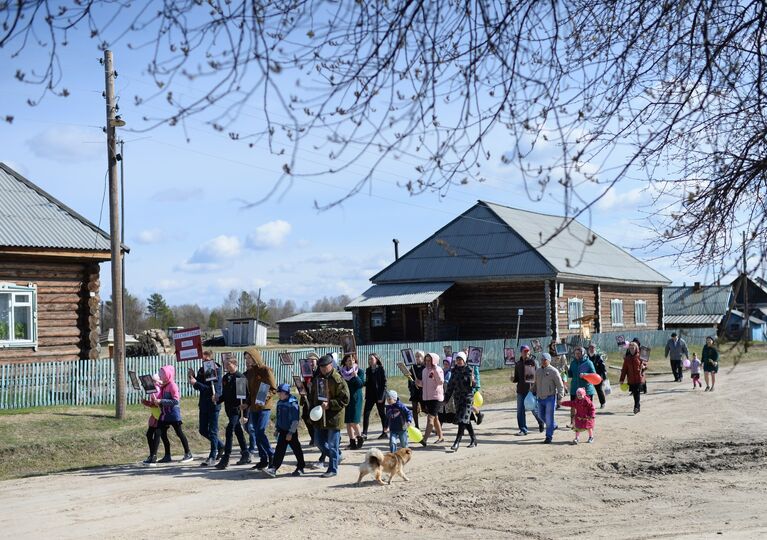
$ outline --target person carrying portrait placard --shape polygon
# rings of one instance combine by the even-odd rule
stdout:
[[[220,406],[217,398],[222,394],[222,367],[213,360],[213,353],[207,349],[203,354],[203,364],[196,373],[189,367],[187,374],[189,384],[199,392],[198,406],[199,414],[199,433],[210,442],[210,450],[208,456],[199,466],[203,467],[215,465],[217,460],[223,456],[224,446],[218,437],[219,425]],[[210,367],[206,373],[206,363]]]
[[[415,381],[420,380],[424,367],[424,352],[420,350],[416,350],[414,354],[415,360],[415,364],[409,367],[412,377],[408,382],[408,388],[410,396],[411,410],[415,427],[420,429],[419,422],[419,415],[423,407],[422,402],[423,400],[421,388],[416,385]]]
[[[223,360],[225,373],[222,380],[222,392],[218,399],[219,404],[223,403],[228,421],[226,429],[224,452],[221,459],[216,465],[216,469],[224,469],[228,466],[232,449],[234,436],[236,436],[240,448],[241,456],[236,465],[242,465],[251,463],[250,453],[245,438],[241,422],[242,411],[247,408],[248,399],[247,390],[244,399],[238,397],[237,380],[245,380],[245,376],[239,371],[237,358],[230,354]]]
[[[273,370],[264,363],[260,351],[256,349],[248,349],[245,353],[245,358],[250,357],[253,363],[252,367],[247,370],[245,374],[248,381],[249,405],[249,419],[255,430],[256,445],[259,456],[259,461],[253,468],[257,470],[261,470],[271,465],[273,457],[273,451],[266,432],[270,420],[273,397],[276,393],[276,383]]]
[[[528,393],[533,392],[535,379],[535,374],[538,366],[530,354],[530,347],[526,345],[522,345],[520,349],[520,358],[516,363],[513,375],[511,377],[512,382],[516,383],[516,395],[517,419],[519,431],[516,436],[524,436],[528,434],[528,430],[526,420],[526,411],[524,403]],[[544,427],[543,421],[540,417],[536,407],[531,411],[538,423],[539,431],[543,433]]]
[[[314,376],[310,386],[309,397],[310,404],[313,408],[318,406],[322,408],[322,417],[314,423],[316,429],[315,440],[319,447],[328,457],[329,461],[328,470],[320,476],[324,478],[335,477],[338,472],[338,467],[341,460],[340,439],[340,431],[344,424],[344,411],[350,400],[348,385],[334,367],[331,355],[325,355],[318,361],[318,369]]]

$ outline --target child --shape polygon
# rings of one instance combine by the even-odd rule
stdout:
[[[183,432],[180,407],[180,393],[175,380],[175,366],[167,365],[160,368],[159,375],[161,386],[158,394],[153,394],[151,400],[152,404],[160,407],[159,429],[155,433],[151,450],[151,455],[156,455],[160,440],[163,435],[167,437],[167,431],[172,425],[183,446],[185,453],[180,463],[191,462],[193,459],[186,436]]]
[[[561,403],[562,406],[568,406],[572,407],[575,413],[574,423],[575,437],[573,444],[579,444],[580,433],[587,430],[589,435],[588,443],[592,443],[594,439],[593,433],[595,422],[595,408],[591,400],[587,394],[584,388],[578,388],[576,392],[576,400],[563,400]]]
[[[389,428],[389,448],[392,453],[397,450],[397,441],[402,448],[408,448],[408,440],[407,431],[408,425],[413,424],[413,416],[410,410],[399,400],[397,392],[393,390],[387,391],[386,408],[386,412]]]
[[[275,477],[278,469],[281,465],[288,445],[290,446],[297,460],[297,467],[291,476],[303,476],[305,463],[301,444],[297,432],[300,417],[298,400],[290,394],[290,385],[284,383],[278,386],[277,393],[279,400],[276,407],[276,433],[277,441],[272,466],[263,470],[269,477]]]
[[[224,362],[224,368],[226,372],[222,379],[222,390],[220,396],[213,396],[219,404],[223,403],[227,419],[226,435],[223,454],[221,459],[215,467],[220,470],[226,469],[228,467],[233,445],[233,437],[236,436],[240,449],[241,459],[235,464],[240,465],[251,463],[250,453],[245,438],[243,429],[240,422],[248,402],[247,391],[245,400],[237,397],[237,380],[246,378],[243,374],[237,370],[238,362],[236,357],[230,354]]]
[[[690,365],[691,377],[693,385],[693,389],[697,388],[696,387],[696,383],[700,387],[702,387],[702,384],[700,380],[700,372],[702,364],[696,353],[693,353],[692,360],[691,358]]]
[[[146,433],[146,437],[150,453],[149,457],[143,461],[144,464],[152,466],[156,461],[156,455],[152,452],[154,435],[159,429],[159,425],[158,421],[160,414],[160,407],[147,399],[142,399],[141,403],[152,410],[148,420],[148,428]],[[161,438],[163,443],[165,455],[160,462],[166,463],[171,461],[170,444],[166,433],[161,433]],[[159,393],[160,387],[159,375],[155,374],[151,376],[155,383],[155,388]]]

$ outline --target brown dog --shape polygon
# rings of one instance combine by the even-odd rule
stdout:
[[[393,453],[384,454],[376,448],[372,448],[367,453],[363,462],[359,467],[359,476],[357,482],[358,486],[361,482],[362,478],[368,474],[372,474],[380,485],[385,484],[382,480],[382,473],[389,474],[388,483],[390,485],[395,474],[400,476],[406,481],[410,481],[404,472],[404,466],[410,461],[412,454],[412,450],[408,448],[402,448]]]

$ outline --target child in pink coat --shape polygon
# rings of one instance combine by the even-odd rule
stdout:
[[[575,415],[574,425],[575,437],[573,444],[578,444],[580,433],[584,431],[588,431],[588,443],[592,443],[594,439],[593,434],[595,423],[595,408],[591,400],[587,394],[584,388],[578,388],[576,392],[576,400],[563,400],[561,403],[562,406],[569,406],[573,408]]]
[[[155,402],[142,398],[141,402],[144,406],[150,408],[151,413],[148,419],[148,428],[146,435],[150,456],[143,462],[146,464],[152,464],[152,445],[155,434],[159,429],[159,419],[161,412],[159,405]],[[164,461],[170,461],[171,457],[169,440],[166,433],[161,433],[161,437],[165,453]],[[152,379],[154,380],[156,393],[160,393],[161,383],[158,374],[153,374]]]

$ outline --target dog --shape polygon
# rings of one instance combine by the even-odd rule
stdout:
[[[379,449],[373,448],[367,452],[364,462],[359,465],[359,476],[356,483],[358,486],[365,475],[372,474],[379,485],[384,485],[382,478],[382,473],[388,473],[388,484],[390,485],[394,476],[397,475],[401,476],[405,481],[410,481],[404,472],[404,467],[410,460],[412,456],[412,450],[408,448],[402,448],[393,453],[383,454]]]

